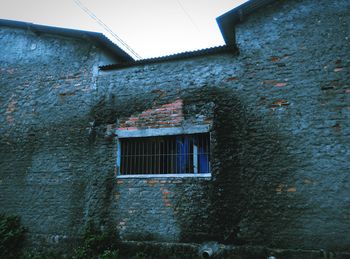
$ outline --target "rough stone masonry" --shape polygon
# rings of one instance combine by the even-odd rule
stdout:
[[[0,57],[1,63],[0,92],[0,211],[20,215],[34,243],[68,246],[70,240],[79,238],[88,219],[94,219],[102,225],[112,224],[117,227],[121,239],[136,241],[201,242],[210,241],[238,245],[256,245],[281,248],[322,249],[350,252],[350,178],[349,174],[350,56],[350,2],[346,0],[331,1],[325,0],[285,0],[274,2],[245,17],[234,28],[238,51],[228,51],[155,62],[131,63],[126,67],[97,69],[110,62],[122,64],[124,60],[117,60],[102,48],[86,38],[76,38],[5,26],[0,26]],[[116,128],[138,129],[143,128],[177,127],[187,125],[211,125],[211,177],[195,178],[160,177],[119,179],[115,177],[117,145],[113,133]]]

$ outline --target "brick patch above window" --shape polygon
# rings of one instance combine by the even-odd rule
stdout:
[[[132,130],[150,128],[160,128],[177,127],[181,126],[184,120],[183,111],[183,101],[180,99],[178,99],[173,102],[149,109],[146,110],[138,114],[135,114],[128,118],[120,120],[118,130]]]

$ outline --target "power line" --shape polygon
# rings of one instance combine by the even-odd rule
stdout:
[[[93,19],[108,32],[122,45],[131,53],[138,59],[141,59],[141,56],[139,55],[125,42],[116,34],[101,20],[93,13],[78,0],[73,0],[76,5],[80,8]]]
[[[176,0],[180,7],[188,18],[193,25],[198,31],[199,32],[201,33],[199,28],[190,15],[186,10],[182,4],[181,4],[180,0]]]

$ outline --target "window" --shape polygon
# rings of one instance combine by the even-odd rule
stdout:
[[[119,132],[118,145],[118,152],[117,163],[119,176],[146,175],[174,175],[201,176],[210,174],[210,138],[208,132],[201,133],[153,136],[140,136],[142,132],[133,136],[124,132]],[[167,133],[167,129],[162,129],[162,133]],[[170,133],[177,133],[172,128]],[[159,133],[158,129],[153,133]]]

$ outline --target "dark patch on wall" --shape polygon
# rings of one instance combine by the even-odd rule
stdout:
[[[273,245],[269,239],[278,228],[289,223],[280,221],[280,226],[273,222],[284,217],[289,204],[293,202],[294,197],[286,196],[280,200],[276,190],[279,183],[288,182],[290,176],[287,171],[282,169],[288,159],[289,166],[288,170],[292,170],[296,165],[294,159],[283,146],[282,141],[288,141],[288,136],[281,136],[275,131],[272,120],[270,125],[266,125],[258,116],[247,111],[244,104],[236,97],[233,90],[221,91],[219,102],[216,103],[213,137],[216,141],[213,152],[214,189],[212,201],[215,211],[213,220],[217,219],[215,226],[221,226],[213,233],[222,233],[222,242],[241,244],[262,243]],[[291,222],[294,217],[288,217]]]
[[[175,192],[178,198],[179,210],[177,214],[181,223],[181,240],[186,242],[191,241],[200,242],[214,240],[226,243],[242,244],[261,243],[275,245],[268,238],[274,232],[289,221],[293,221],[293,217],[287,216],[288,204],[293,203],[295,197],[277,193],[276,190],[281,183],[287,183],[289,176],[287,170],[281,170],[285,165],[287,159],[289,164],[288,171],[297,166],[292,157],[283,146],[283,137],[278,135],[272,125],[267,125],[254,114],[250,114],[232,89],[219,87],[208,87],[200,89],[192,89],[183,96],[188,117],[190,109],[196,114],[209,103],[214,103],[213,124],[211,135],[212,153],[211,157],[212,181],[201,183],[204,187],[204,191],[198,194],[196,188],[184,188],[178,186]],[[188,211],[188,204],[196,208],[196,212]],[[284,221],[279,220],[280,223],[276,224],[277,220],[282,218],[289,219]]]
[[[198,89],[188,89],[182,91],[176,96],[184,101],[184,115],[188,123],[198,123],[198,117],[214,120],[211,133],[212,155],[212,169],[213,177],[212,181],[190,180],[183,180],[173,186],[166,184],[172,194],[171,202],[177,224],[180,224],[180,240],[186,242],[215,240],[226,243],[243,244],[259,243],[277,245],[267,238],[284,225],[292,221],[298,214],[294,213],[293,217],[287,216],[289,205],[295,203],[293,194],[294,190],[289,183],[290,172],[296,165],[291,154],[283,146],[283,141],[288,142],[288,136],[280,136],[273,126],[273,121],[269,126],[256,115],[249,112],[233,89],[221,87],[205,87]],[[153,234],[137,233],[128,236],[129,240],[156,240],[161,237],[151,237]],[[126,195],[127,186],[122,180],[117,192],[121,195]],[[133,109],[132,101],[128,101],[124,108],[128,107],[128,115],[138,111],[138,107]],[[153,192],[147,186],[140,186],[139,191]],[[113,107],[115,114],[124,114],[120,107]],[[290,186],[282,193],[278,192],[281,185]],[[129,209],[146,210],[131,206]],[[165,96],[172,96],[171,91]],[[140,205],[149,202],[145,200]],[[163,102],[174,101],[167,99]],[[284,166],[288,160],[288,167]],[[156,205],[155,210],[160,210]],[[120,211],[118,215],[123,215]],[[133,96],[130,100],[134,100]]]

